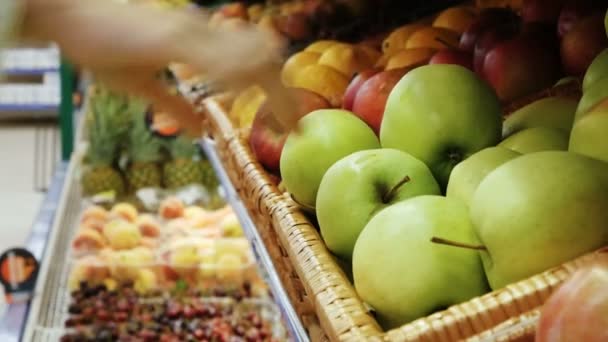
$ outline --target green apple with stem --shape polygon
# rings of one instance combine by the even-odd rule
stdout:
[[[409,72],[394,88],[389,96],[380,132],[381,147],[398,149],[409,153],[427,164],[442,187],[447,185],[449,175],[455,165],[483,148],[495,145],[500,141],[502,128],[502,119],[500,103],[494,91],[471,71],[461,66],[444,64],[436,64],[417,68]]]
[[[283,184],[295,201],[307,209],[314,210],[318,188],[322,178],[328,168],[337,161],[350,154],[362,150],[379,148],[379,142],[373,130],[364,122],[349,111],[333,109],[324,109],[311,112],[298,121],[299,130],[289,134],[281,155],[280,168]]]
[[[440,194],[440,189],[431,172],[425,164],[407,153],[393,149],[377,149],[356,152],[340,160],[330,167],[323,177],[318,192],[316,202],[316,212],[321,234],[329,250],[342,259],[350,260],[355,243],[360,233],[372,217],[383,208],[405,200],[414,196]]]
[[[567,151],[546,151],[521,156],[502,165],[489,174],[480,184],[473,198],[470,209],[473,225],[484,249],[481,254],[487,276],[492,289],[498,289],[541,272],[608,244],[608,164]]]
[[[474,231],[466,206],[459,200],[438,196],[418,196],[390,206],[376,214],[363,230],[356,243],[353,254],[353,271],[355,288],[361,299],[375,309],[380,322],[385,329],[390,329],[486,293],[488,288],[480,256],[478,251],[435,244],[430,241],[435,237],[460,241],[474,246],[480,243]]]
[[[487,148],[476,153],[456,166],[451,173],[448,184],[446,195],[449,198],[459,199],[469,207],[472,198],[479,184],[488,174],[501,165],[521,155],[521,154],[512,150],[498,146]]]
[[[524,129],[536,127],[545,127],[559,129],[568,135],[571,130],[576,110],[578,103],[577,99],[570,97],[561,97],[555,96],[541,99],[536,101],[521,108],[507,116],[503,124],[503,137],[505,138]]]
[[[608,140],[605,135],[608,131],[608,100],[603,100],[597,107],[582,118],[575,124],[572,130],[569,143],[569,151],[574,152],[603,161],[608,163]]]
[[[568,148],[568,134],[556,129],[544,127],[533,127],[518,132],[508,137],[499,144],[498,146],[504,147],[520,153],[525,154],[536,152],[552,150],[559,150],[566,151]]]

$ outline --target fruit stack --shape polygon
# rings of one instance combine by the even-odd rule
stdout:
[[[126,282],[132,283],[135,291],[142,294],[170,289],[182,284],[194,289],[205,290],[239,287],[245,282],[258,284],[259,280],[255,271],[255,263],[252,252],[233,211],[228,207],[214,211],[208,211],[196,206],[186,207],[177,198],[168,198],[161,204],[158,215],[140,214],[134,206],[126,203],[118,203],[109,211],[97,206],[89,207],[83,212],[78,229],[72,243],[73,267],[67,284],[74,291],[83,281],[92,286],[102,285],[111,290]]]
[[[384,330],[393,329],[432,313],[530,277],[608,244],[608,140],[599,133],[604,127],[608,64],[606,29],[602,23],[608,6],[599,1],[567,1],[551,2],[532,0],[523,2],[521,14],[502,8],[478,10],[468,7],[450,8],[431,20],[432,25],[408,26],[388,37],[378,68],[387,63],[379,74],[357,66],[356,47],[340,43],[318,43],[351,52],[328,72],[320,60],[329,49],[304,61],[300,72],[295,71],[296,86],[306,89],[306,99],[321,96],[330,107],[342,106],[349,109],[318,109],[310,112],[295,110],[293,114],[301,116],[298,133],[280,135],[273,126],[272,118],[263,104],[254,118],[249,140],[254,156],[270,171],[280,174],[284,188],[301,209],[315,216],[325,245],[351,275],[358,297],[370,307]],[[577,82],[583,76],[582,96],[553,96],[537,100],[503,118],[503,106],[518,98],[554,85],[563,76],[574,77],[560,82]],[[313,275],[299,274],[317,294],[319,279],[345,279],[318,269]],[[352,80],[361,84],[352,101],[348,85],[351,64],[359,75]],[[325,254],[317,248],[303,251],[299,244],[297,254]],[[307,225],[284,227],[286,231],[309,229]],[[311,246],[315,232],[305,232]],[[400,76],[386,73],[400,69]]]
[[[190,139],[182,135],[172,138],[163,138],[151,131],[147,120],[148,106],[141,101],[112,92],[97,85],[91,95],[89,111],[86,115],[86,132],[88,139],[88,148],[83,163],[83,172],[81,180],[84,195],[91,196],[106,192],[112,192],[118,197],[134,193],[143,188],[161,188],[176,189],[193,184],[201,184],[214,192],[218,184],[211,166]]]

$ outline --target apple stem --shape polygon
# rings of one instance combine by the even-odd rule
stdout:
[[[388,203],[395,195],[398,190],[406,183],[410,181],[411,179],[410,177],[406,175],[403,179],[399,181],[396,185],[391,188],[389,192],[385,193],[385,194],[382,199],[383,203]]]
[[[457,48],[445,40],[439,37],[435,37],[435,40],[439,42],[447,47],[451,49],[455,49]]]
[[[434,243],[439,244],[468,249],[484,251],[487,251],[487,247],[486,247],[482,245],[474,245],[463,243],[453,241],[441,238],[436,237],[432,237],[430,242]]]

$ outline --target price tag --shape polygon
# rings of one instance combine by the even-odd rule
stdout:
[[[5,290],[6,302],[10,304],[25,301],[29,299],[34,290],[35,283],[39,268],[39,264],[33,254],[25,249],[21,248],[13,248],[4,252],[0,257],[0,280]]]

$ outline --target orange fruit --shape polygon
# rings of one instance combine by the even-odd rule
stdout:
[[[426,25],[420,24],[409,24],[396,29],[383,41],[382,46],[382,50],[384,54],[393,54],[397,52],[406,48],[406,44],[411,35],[420,29],[426,27]]]
[[[456,32],[448,29],[437,27],[425,27],[413,33],[407,41],[406,48],[422,48],[445,49],[458,46],[460,35]]]
[[[433,23],[433,26],[452,30],[460,34],[464,33],[477,17],[476,13],[470,8],[466,7],[453,7],[447,9],[440,13]]]
[[[431,48],[414,48],[400,51],[394,55],[389,59],[385,68],[387,70],[406,68],[419,65],[428,63],[428,62],[436,52],[436,50]]]
[[[306,89],[318,94],[325,98],[331,105],[333,107],[337,108],[341,106],[343,97],[349,82],[349,78],[329,66],[317,64],[313,64],[306,67],[298,72],[294,81],[293,87]]]
[[[307,51],[302,51],[293,55],[287,60],[283,66],[281,73],[281,77],[282,81],[285,86],[289,86],[292,84],[296,74],[302,69],[307,66],[312,64],[316,64],[320,58],[321,54],[315,52]]]

